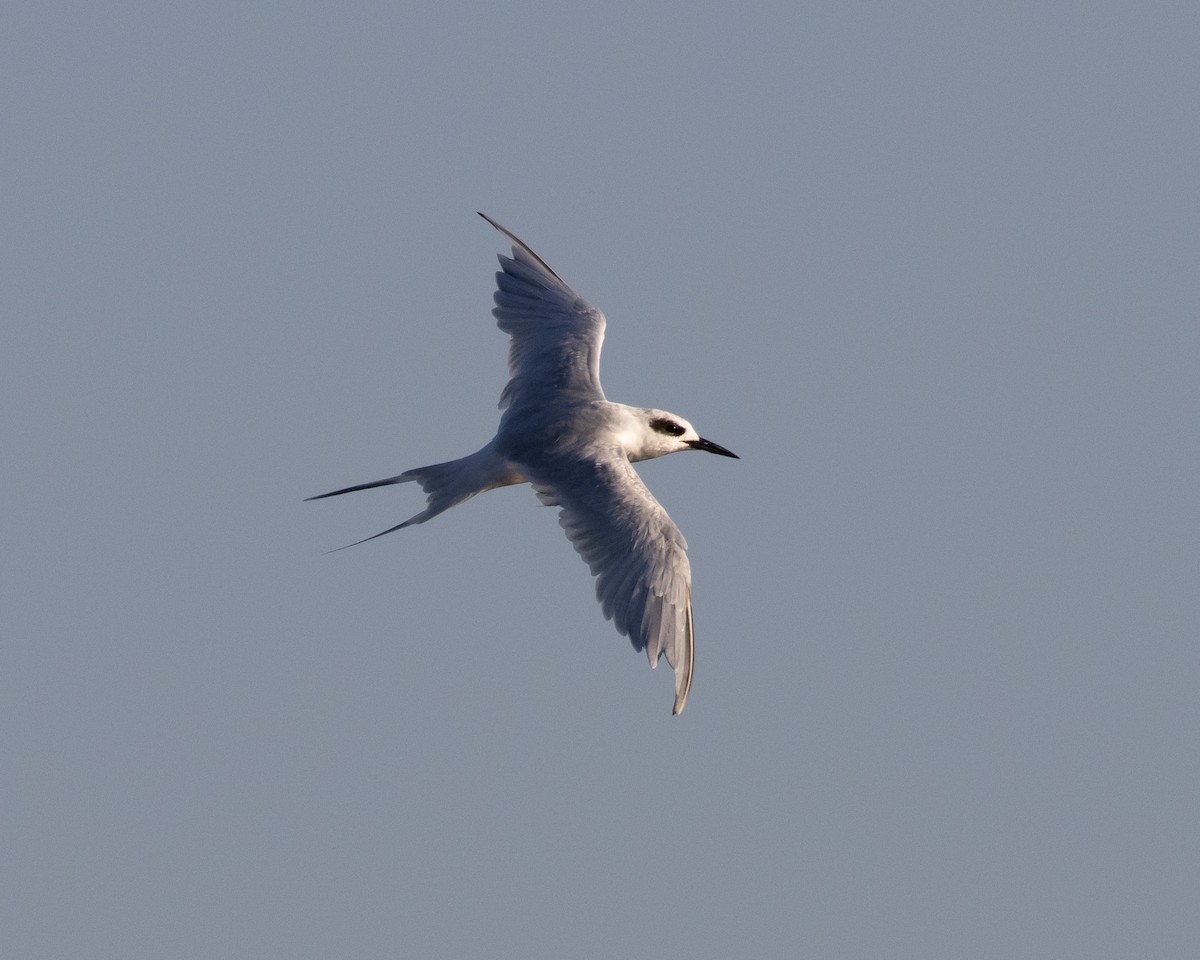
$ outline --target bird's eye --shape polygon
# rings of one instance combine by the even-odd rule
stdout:
[[[675,421],[665,418],[655,418],[650,420],[649,426],[657,432],[671,436],[680,436],[686,432],[685,428]]]

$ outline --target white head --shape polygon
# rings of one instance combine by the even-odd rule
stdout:
[[[634,423],[622,438],[629,460],[636,461],[650,459],[685,450],[700,450],[728,457],[738,458],[736,454],[712,442],[702,438],[687,420],[666,411],[648,408],[627,408]]]

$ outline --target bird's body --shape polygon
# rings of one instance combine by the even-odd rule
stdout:
[[[425,521],[479,493],[502,486],[530,482],[542,503],[560,508],[560,524],[597,579],[597,594],[606,617],[640,650],[645,649],[652,667],[665,655],[676,674],[675,714],[682,712],[691,684],[694,658],[689,564],[682,534],[633,469],[631,463],[687,449],[698,449],[731,457],[736,455],[700,437],[686,420],[664,411],[609,402],[599,383],[599,360],[606,318],[571,290],[529,247],[496,222],[480,214],[513,243],[513,258],[501,256],[493,312],[500,328],[511,336],[509,359],[510,379],[501,396],[502,417],[496,436],[480,450],[459,460],[418,468],[391,478],[332,491],[309,500],[415,480],[427,494],[426,509],[375,537]]]

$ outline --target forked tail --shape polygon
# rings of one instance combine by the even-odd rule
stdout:
[[[314,500],[377,487],[416,481],[427,495],[427,508],[403,522],[379,533],[338,549],[356,545],[412,525],[419,524],[463,502],[477,494],[498,487],[523,482],[525,478],[511,467],[505,459],[496,454],[490,444],[471,455],[455,460],[413,469],[393,477],[340,489],[305,499]]]

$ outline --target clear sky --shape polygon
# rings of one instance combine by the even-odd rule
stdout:
[[[1200,6],[1179,2],[816,3],[602,2],[82,3],[9,4],[0,36],[0,408],[0,777],[0,955],[25,960],[428,958],[1108,958],[1193,956],[1200,937],[1200,645]],[[743,460],[677,455],[640,469],[690,541],[698,660],[687,712],[673,719],[670,670],[653,671],[601,617],[586,568],[527,487],[489,493],[423,526],[329,555],[416,512],[421,494],[407,485],[309,504],[303,497],[471,452],[493,435],[506,346],[489,313],[498,238],[476,209],[511,227],[609,319],[603,378],[611,399],[675,410]]]

